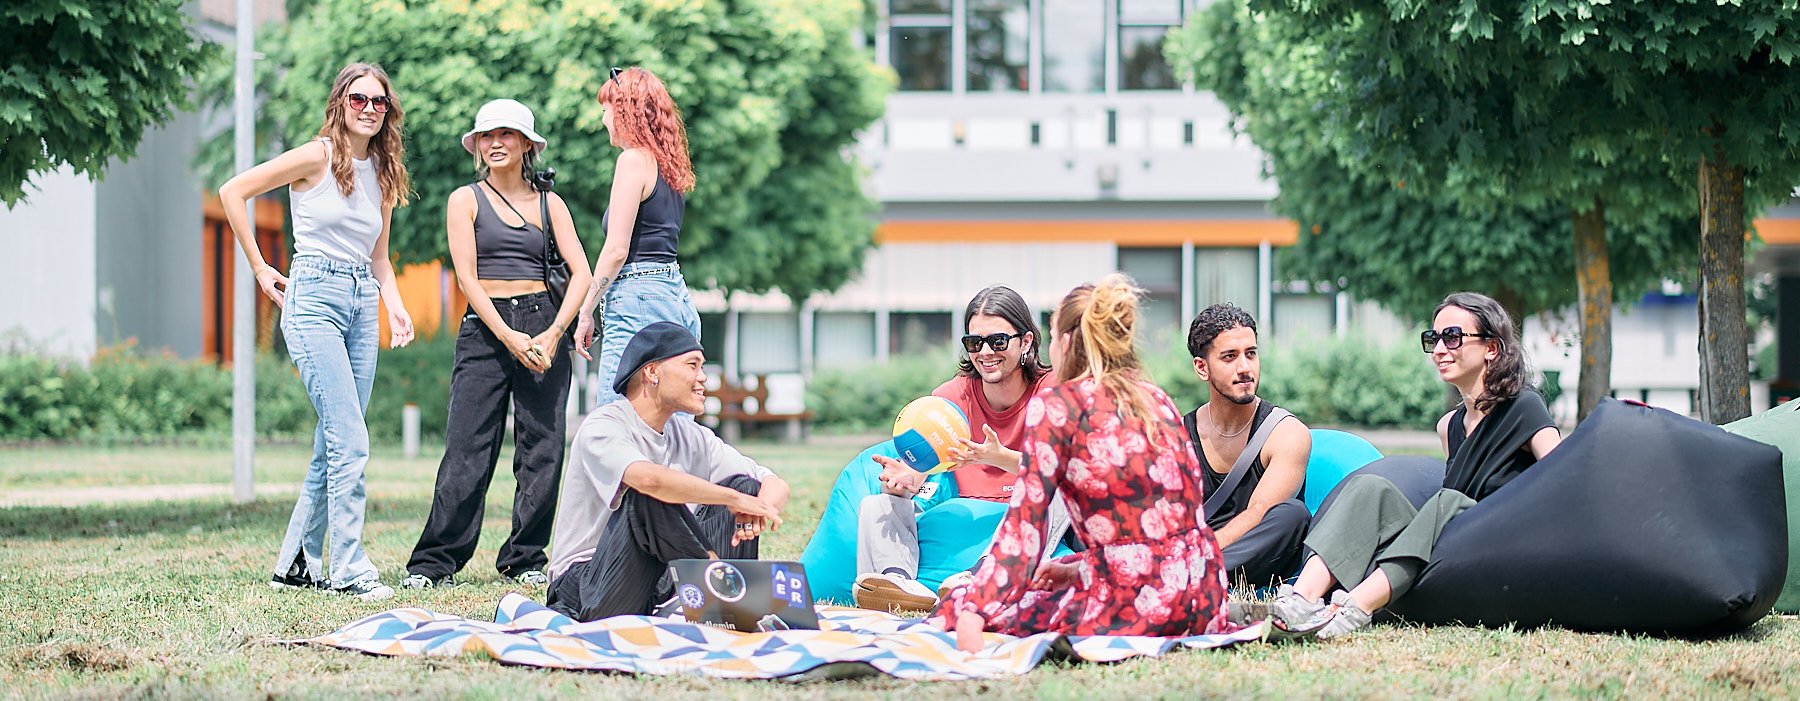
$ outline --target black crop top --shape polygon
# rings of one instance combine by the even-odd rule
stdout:
[[[520,215],[523,227],[511,226],[502,221],[496,213],[485,189],[478,184],[472,184],[478,206],[474,224],[476,248],[477,278],[492,280],[543,280],[544,274],[545,231]],[[539,203],[534,200],[529,203],[535,207]]]
[[[640,202],[631,237],[629,253],[625,263],[645,262],[666,263],[675,262],[679,237],[684,215],[685,197],[673,189],[666,180],[659,175],[651,195]],[[602,230],[609,230],[610,206],[602,219]]]

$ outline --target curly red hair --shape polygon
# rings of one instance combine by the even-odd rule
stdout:
[[[688,142],[679,109],[660,80],[645,68],[632,67],[603,82],[597,96],[598,101],[612,111],[615,132],[619,142],[627,148],[640,148],[649,151],[657,164],[660,175],[676,190],[683,193],[690,193],[695,185],[695,176],[689,155]]]

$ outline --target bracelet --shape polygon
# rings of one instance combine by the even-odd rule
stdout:
[[[272,265],[265,263],[257,267],[253,272],[253,277],[260,276],[260,272],[264,269],[274,269]]]

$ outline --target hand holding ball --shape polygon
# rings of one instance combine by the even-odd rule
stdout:
[[[927,474],[935,474],[955,468],[958,464],[950,458],[952,449],[959,445],[959,439],[967,440],[970,436],[969,422],[962,410],[949,400],[933,395],[914,400],[901,410],[895,421],[893,441],[901,462],[915,470]]]

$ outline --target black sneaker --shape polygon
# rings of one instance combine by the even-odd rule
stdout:
[[[269,582],[270,588],[275,590],[296,589],[317,589],[323,586],[322,582],[311,578],[303,574],[288,573],[274,575]]]
[[[316,589],[323,588],[325,584],[322,580],[314,578],[307,572],[303,553],[297,553],[295,559],[285,573],[278,573],[273,575],[269,583],[270,588],[275,590],[294,589]]]
[[[392,588],[373,579],[359,581],[340,587],[329,590],[333,593],[351,596],[357,599],[367,601],[377,601],[391,598],[395,593]]]

